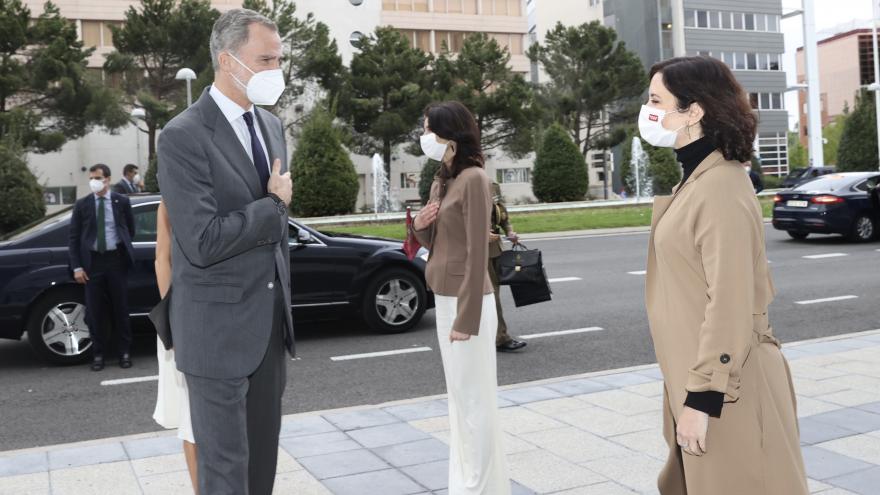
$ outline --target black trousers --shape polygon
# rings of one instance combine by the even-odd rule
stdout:
[[[92,261],[91,268],[85,272],[89,278],[85,288],[87,312],[87,321],[89,328],[93,351],[96,356],[103,356],[106,349],[104,322],[107,310],[106,306],[109,301],[113,326],[117,335],[119,356],[129,352],[132,339],[127,293],[127,278],[128,268],[124,248],[119,248],[114,251],[108,251],[102,254],[97,252],[91,252]]]
[[[285,304],[280,282],[276,280],[275,303],[272,333],[262,362],[251,376],[234,379],[215,379],[186,374],[194,438],[198,447],[199,493],[218,495],[272,495],[275,480],[281,419],[281,400],[286,384],[286,364],[284,346],[285,311],[289,311],[289,305]]]

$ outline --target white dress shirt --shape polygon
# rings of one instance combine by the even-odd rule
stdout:
[[[245,151],[253,163],[253,157],[250,134],[243,116],[246,111],[243,108],[222,93],[217,87],[212,84],[209,93],[216,103],[230,124]],[[263,135],[259,125],[259,121],[256,117],[253,104],[247,111],[253,115],[253,119],[255,130],[267,160],[270,176],[272,164],[277,157],[269,156]]]

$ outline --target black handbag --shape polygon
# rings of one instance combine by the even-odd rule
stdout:
[[[514,300],[515,306],[519,307],[552,300],[552,291],[545,275],[542,283],[517,284],[509,286]]]
[[[516,243],[512,249],[502,252],[498,260],[498,277],[500,285],[539,284],[546,281],[542,259],[542,255],[540,250],[530,250],[521,243]]]
[[[170,350],[173,346],[172,335],[170,325],[170,305],[171,287],[164,297],[151,311],[148,316],[155,328],[158,336],[166,350]]]

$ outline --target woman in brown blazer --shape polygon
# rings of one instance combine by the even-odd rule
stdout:
[[[740,162],[750,160],[758,122],[745,93],[725,63],[704,56],[671,59],[652,67],[649,100],[639,116],[640,134],[649,144],[674,147],[685,174],[671,196],[655,198],[648,261],[646,303],[657,359],[664,377],[664,434],[671,451],[657,482],[662,495],[808,495],[798,429],[795,399],[789,368],[768,322],[767,309],[775,293],[765,254],[763,214],[748,177],[742,173]]]
[[[430,203],[415,217],[412,232],[430,252],[426,270],[426,282],[435,295],[436,323],[448,394],[450,430],[449,495],[510,495],[510,485],[501,437],[496,399],[497,385],[495,346],[497,319],[492,286],[487,271],[491,206],[490,181],[485,172],[478,127],[470,111],[459,102],[445,102],[429,106],[425,111],[424,134],[421,139],[422,148],[427,156],[443,163],[432,186]]]

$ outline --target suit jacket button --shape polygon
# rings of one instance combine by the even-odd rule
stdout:
[[[720,356],[720,361],[722,364],[726,364],[729,363],[730,359],[730,356],[727,354],[725,353]]]
[[[272,289],[274,289],[274,284],[273,282],[269,282],[267,285],[267,288],[271,290]]]

